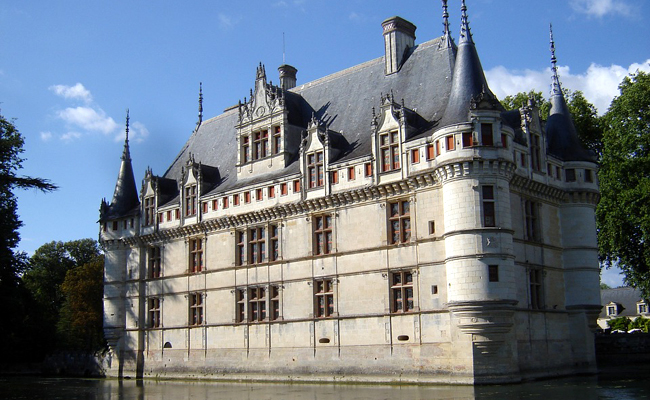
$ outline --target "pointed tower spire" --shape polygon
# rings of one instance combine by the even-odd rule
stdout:
[[[555,44],[553,36],[552,25],[550,25],[550,44],[552,77],[551,94],[550,99],[551,107],[546,125],[547,138],[548,144],[548,152],[565,161],[596,161],[595,154],[589,150],[585,149],[580,141],[568,107],[560,84],[557,67],[557,60],[555,52]]]
[[[465,3],[465,0],[461,0],[461,25],[459,45],[466,42],[474,44],[473,40],[470,27],[467,12],[467,7]]]
[[[203,103],[202,86],[202,82],[200,82],[199,99],[199,106],[198,110],[199,112],[198,117],[198,121],[197,125],[199,125],[202,123],[203,111]]]
[[[449,48],[453,47],[453,40],[451,36],[451,33],[449,21],[448,4],[448,0],[442,0],[443,16],[443,38],[440,45],[441,48]]]
[[[139,200],[132,167],[129,146],[129,111],[127,108],[126,123],[126,134],[120,167],[113,197],[107,217],[110,218],[116,218],[127,215],[131,211],[139,204]]]
[[[444,115],[440,123],[440,127],[461,123],[469,122],[469,112],[472,101],[480,98],[485,99],[496,100],[495,96],[489,89],[481,63],[470,31],[465,0],[462,0],[461,7],[462,14],[461,33],[461,37],[458,46],[453,72],[450,95]]]

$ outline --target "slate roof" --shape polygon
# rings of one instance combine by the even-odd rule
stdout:
[[[297,86],[287,93],[286,100],[291,122],[305,128],[313,112],[317,118],[325,122],[329,130],[337,132],[343,136],[349,147],[342,152],[338,162],[371,155],[371,124],[373,107],[377,109],[381,106],[381,96],[390,93],[398,104],[403,98],[405,107],[416,112],[418,116],[408,116],[419,125],[424,120],[434,123],[442,118],[449,98],[456,47],[450,48],[441,45],[442,37],[416,46],[397,74],[384,75],[384,57],[378,58],[314,81]],[[222,179],[218,186],[213,189],[212,193],[222,192],[260,182],[276,179],[299,172],[299,165],[295,161],[283,170],[238,181],[236,175],[237,148],[235,139],[238,110],[234,108],[225,112],[221,115],[203,122],[191,136],[165,174],[164,178],[179,179],[182,167],[191,152],[197,162],[218,168]]]
[[[618,304],[623,307],[619,307],[619,312],[617,316],[637,316],[637,304],[642,298],[641,292],[635,288],[629,287],[620,287],[622,288],[604,289],[601,290],[601,304],[603,307],[598,318],[608,318],[606,306],[611,302]]]
[[[102,206],[100,220],[129,216],[138,214],[139,203],[140,205],[138,194],[131,162],[128,139],[128,133],[125,141],[120,168],[112,200],[109,206],[102,202]]]

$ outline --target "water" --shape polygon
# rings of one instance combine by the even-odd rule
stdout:
[[[584,400],[601,399],[629,400],[650,399],[650,375],[636,371],[638,376],[626,376],[622,374],[560,379],[520,384],[478,387],[462,386],[399,386],[365,385],[262,384],[189,381],[124,380],[26,377],[0,377],[0,399],[51,399],[74,400],[106,399],[173,400],[185,399],[252,400],[268,400],[272,399],[293,400],[301,399],[316,400],[398,400],[402,399],[417,400],[511,400],[537,399],[541,400],[572,399]]]

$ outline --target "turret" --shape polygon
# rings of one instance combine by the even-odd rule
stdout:
[[[107,211],[106,219],[113,219],[126,216],[138,207],[139,203],[138,194],[135,182],[131,160],[129,146],[129,113],[127,109],[126,124],[126,136],[123,151],[121,158],[121,163],[113,197]]]

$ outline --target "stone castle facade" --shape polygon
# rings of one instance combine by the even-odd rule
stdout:
[[[221,379],[478,383],[506,382],[595,370],[593,333],[600,305],[594,208],[599,195],[595,157],[580,146],[556,73],[554,52],[550,118],[543,122],[534,103],[513,111],[505,111],[488,87],[470,30],[464,0],[458,45],[449,32],[447,1],[443,1],[444,36],[415,45],[415,25],[397,16],[383,22],[385,56],[305,84],[297,84],[296,68],[285,64],[279,68],[280,85],[271,84],[261,63],[250,96],[216,117],[203,121],[201,95],[198,126],[163,176],[147,171],[139,194],[133,176],[127,136],[113,201],[101,201],[100,240],[105,252],[104,329],[111,351],[110,376],[189,377]]]

